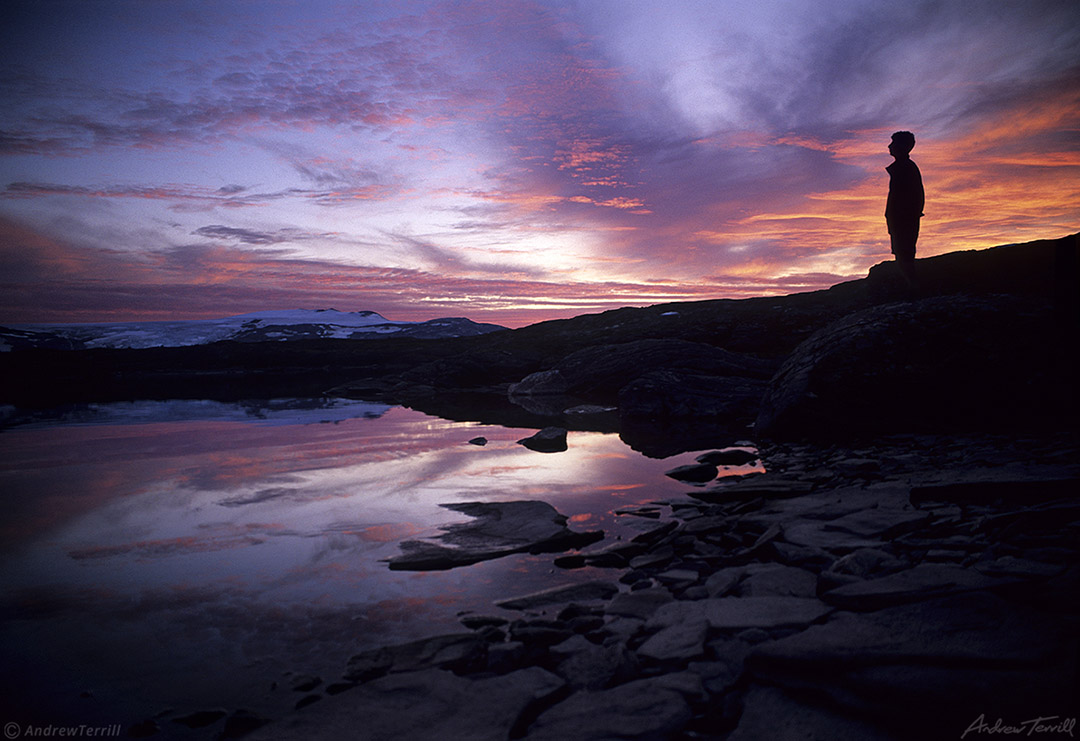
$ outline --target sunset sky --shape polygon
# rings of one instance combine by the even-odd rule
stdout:
[[[270,309],[374,310],[395,321],[461,316],[513,326],[627,305],[798,292],[859,276],[890,255],[883,217],[889,134],[911,129],[928,196],[919,256],[1066,235],[1080,230],[1080,2],[746,1],[627,0],[430,2],[36,0],[4,3],[0,27],[0,323],[206,318]]]

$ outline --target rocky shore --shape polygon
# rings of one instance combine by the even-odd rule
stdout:
[[[576,347],[546,328],[547,358],[515,350],[513,332],[487,338],[502,354],[442,360],[405,372],[395,386],[421,409],[450,388],[496,381],[515,406],[537,416],[556,455],[565,443],[558,428],[607,424],[648,455],[721,447],[669,475],[687,483],[687,497],[619,511],[639,532],[628,539],[581,545],[553,558],[555,569],[594,569],[596,578],[563,586],[555,572],[551,590],[501,600],[489,615],[462,615],[463,632],[367,652],[351,657],[325,697],[258,732],[260,738],[473,739],[957,739],[1005,732],[1071,738],[1080,698],[1080,452],[1076,433],[1077,237],[918,261],[919,290],[904,290],[889,263],[875,267],[866,280],[772,303],[663,307],[577,321]],[[718,477],[720,465],[744,459],[750,450],[759,455],[764,474]],[[474,555],[442,552],[449,562]],[[581,337],[591,320],[596,336]]]
[[[539,594],[508,595],[486,614],[461,615],[462,631],[343,657],[340,677],[299,677],[289,711],[274,719],[218,710],[190,722],[222,738],[285,739],[819,739],[958,739],[1000,734],[1071,738],[1080,707],[1080,462],[1076,352],[1080,335],[1080,234],[916,261],[917,290],[906,288],[890,262],[874,267],[866,278],[823,291],[776,298],[686,303],[615,311],[459,340],[281,348],[217,346],[196,350],[78,355],[14,354],[4,362],[15,380],[8,393],[34,398],[65,384],[72,395],[175,391],[180,377],[199,398],[262,378],[268,390],[293,386],[298,377],[343,396],[403,404],[437,416],[539,430],[519,442],[539,455],[557,455],[573,443],[566,430],[616,431],[631,447],[653,457],[714,449],[670,476],[686,483],[686,496],[617,512],[637,533],[621,540],[571,530],[565,517],[543,501],[456,504],[473,522],[451,526],[436,540],[407,543],[388,569],[447,569],[519,552],[552,553],[552,587]],[[720,466],[741,465],[752,453],[765,473],[721,476]]]
[[[363,653],[343,662],[342,673],[299,701],[300,709],[259,729],[251,738],[480,739],[901,739],[977,737],[998,723],[1015,726],[1041,717],[1042,737],[1064,738],[1077,711],[1077,661],[1080,632],[1080,471],[1075,438],[1068,434],[1023,436],[900,435],[869,439],[857,445],[773,444],[759,449],[767,473],[688,485],[687,495],[621,513],[640,524],[638,534],[624,541],[599,543],[553,558],[561,568],[594,567],[601,578],[563,589],[556,573],[551,590],[506,599],[490,614],[462,614],[463,631]]]

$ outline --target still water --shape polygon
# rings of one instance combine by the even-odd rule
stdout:
[[[400,540],[435,535],[443,525],[468,519],[438,506],[446,502],[544,500],[569,517],[574,530],[605,530],[607,540],[630,535],[643,519],[614,513],[625,506],[686,495],[688,487],[665,476],[663,471],[693,460],[695,451],[660,460],[643,457],[610,433],[570,432],[567,452],[544,455],[515,443],[536,431],[448,421],[403,408],[343,400],[285,400],[241,405],[206,402],[150,402],[102,405],[9,426],[0,431],[0,489],[4,509],[0,580],[0,651],[5,709],[25,721],[129,723],[164,713],[240,707],[275,716],[296,701],[288,686],[298,673],[336,680],[349,656],[364,648],[462,629],[456,619],[463,610],[498,615],[494,600],[586,579],[616,577],[613,571],[554,569],[551,555],[520,555],[441,572],[390,572],[384,560],[397,554]],[[488,438],[485,447],[468,443],[477,436]]]

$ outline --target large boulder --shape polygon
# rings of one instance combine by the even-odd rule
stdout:
[[[1011,428],[1021,424],[1065,423],[1075,405],[1075,393],[1068,372],[1068,355],[1055,326],[1051,302],[1019,297],[953,295],[878,306],[853,313],[820,330],[796,348],[771,381],[756,422],[757,435],[772,438],[830,436],[871,432],[946,431],[975,427]]]
[[[656,370],[643,375],[623,387],[618,394],[618,405],[621,415],[649,418],[711,417],[728,420],[733,424],[737,422],[751,423],[758,412],[761,400],[767,387],[767,381],[757,378],[705,376],[670,370]]]
[[[676,371],[691,375],[767,379],[775,367],[772,363],[749,355],[727,351],[711,345],[674,339],[647,339],[631,342],[591,347],[572,353],[559,362],[554,368],[530,375],[509,389],[511,396],[566,394],[596,401],[615,401],[622,387],[650,372],[660,370]]]

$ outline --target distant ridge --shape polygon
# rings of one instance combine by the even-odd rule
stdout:
[[[506,329],[498,325],[477,323],[465,318],[443,318],[420,322],[391,321],[373,311],[342,312],[335,309],[299,310],[269,310],[210,320],[119,322],[73,324],[20,324],[0,327],[0,351],[40,348],[81,350],[86,349],[138,349],[192,346],[224,341],[247,342],[288,341],[316,339],[378,339],[390,337],[429,339],[475,336]]]

